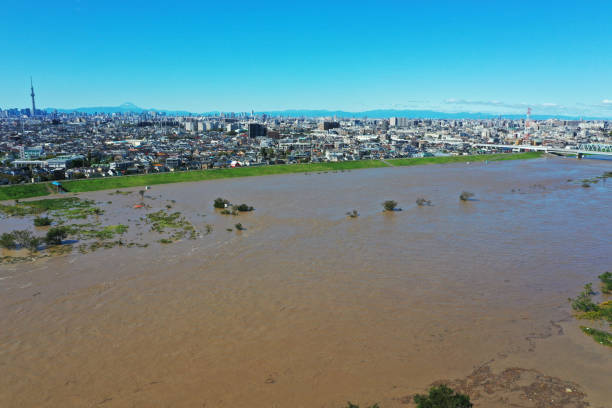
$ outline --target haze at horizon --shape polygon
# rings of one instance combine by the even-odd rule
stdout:
[[[89,3],[78,1],[43,2],[39,0],[5,5],[0,11],[3,23],[0,32],[6,40],[2,52],[4,63],[0,65],[0,107],[29,107],[29,77],[33,75],[38,107],[67,108],[87,106],[117,106],[129,100],[140,107],[199,112],[301,109],[322,109],[354,111],[377,109],[427,109],[449,112],[523,113],[528,105],[535,113],[612,117],[612,58],[609,29],[612,4],[600,0],[581,5],[569,1],[501,4],[480,1],[462,2],[439,1],[434,4],[417,2],[315,2],[290,4],[275,1],[230,3],[186,2],[169,8],[167,3],[151,1]]]

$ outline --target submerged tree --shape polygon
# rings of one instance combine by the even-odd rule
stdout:
[[[63,226],[58,226],[60,227],[55,227],[48,230],[45,238],[45,242],[49,245],[60,245],[64,239],[68,236],[68,231],[67,227]]]
[[[0,236],[0,247],[7,249],[14,249],[17,247],[17,243],[15,242],[15,238],[13,233],[12,233],[6,232],[8,233],[2,233]]]
[[[602,286],[602,292],[607,294],[612,293],[612,273],[610,272],[606,272],[601,275],[598,276],[601,282]]]
[[[214,208],[224,209],[225,208],[230,204],[229,200],[225,199],[219,197],[214,200],[214,205],[213,203]]]
[[[244,212],[249,212],[254,210],[254,207],[248,205],[243,203],[237,206],[234,206],[234,207],[237,211]]]
[[[42,239],[38,237],[34,236],[33,232],[26,230],[17,230],[10,233],[3,233],[0,237],[0,246],[7,249],[16,249],[19,247],[28,249],[31,252],[35,252],[38,250],[38,246],[42,243]]]
[[[396,201],[392,200],[388,200],[382,203],[385,212],[386,211],[398,211],[401,210],[397,208],[398,203]]]
[[[461,201],[467,201],[474,196],[474,193],[466,191],[463,191],[460,195],[459,197]]]
[[[595,293],[592,288],[592,282],[585,285],[583,290],[576,298],[572,299],[570,298],[572,309],[576,311],[584,312],[588,312],[595,311],[599,310],[599,305],[592,301],[592,297]]]
[[[417,198],[416,203],[418,206],[431,206],[432,204],[432,202],[431,201],[421,197],[419,198]]]
[[[457,393],[453,390],[445,385],[441,385],[439,386],[430,388],[428,395],[420,395],[418,394],[414,396],[414,400],[417,405],[417,408],[470,408],[474,406],[470,401],[469,396],[463,394]]]
[[[51,225],[52,221],[50,218],[46,217],[36,217],[33,222],[34,222],[34,225],[38,227]]]
[[[351,218],[355,218],[359,216],[359,214],[357,210],[355,209],[353,210],[348,212],[345,214]]]

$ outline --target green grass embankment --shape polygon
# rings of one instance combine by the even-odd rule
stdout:
[[[428,164],[443,164],[448,163],[471,162],[493,161],[512,160],[527,159],[538,158],[542,156],[542,152],[526,152],[524,153],[516,153],[512,154],[506,153],[479,155],[457,156],[438,156],[434,157],[412,158],[388,159],[387,161],[394,166],[408,166]]]
[[[4,187],[0,187],[0,201],[5,200],[26,198],[43,196],[51,194],[48,183],[36,183],[34,184],[28,184],[12,185]]]
[[[380,160],[368,160],[282,165],[245,167],[161,173],[128,176],[62,181],[62,185],[67,192],[84,192],[172,183],[210,180],[239,177],[247,177],[282,174],[346,170],[387,167],[391,164],[393,166],[406,166],[426,164],[437,164],[465,162],[511,160],[536,158],[542,155],[536,152],[526,153],[431,157],[403,159],[390,159],[385,162]],[[0,188],[0,200],[18,199],[48,195],[52,191],[48,183],[39,183],[35,184],[15,185]]]
[[[216,169],[161,173],[118,177],[68,181],[62,182],[62,186],[69,192],[82,192],[150,185],[172,183],[210,180],[239,177],[246,177],[281,174],[326,171],[345,170],[380,167],[388,167],[383,162],[376,160],[366,160],[362,161],[298,164],[286,165],[260,166]]]

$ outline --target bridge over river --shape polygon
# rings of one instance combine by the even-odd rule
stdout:
[[[505,149],[519,151],[540,151],[553,154],[562,155],[574,155],[581,159],[585,155],[599,155],[612,156],[612,144],[599,144],[595,143],[581,144],[574,147],[566,148],[547,146],[519,145],[487,144],[481,144],[475,143],[471,146],[488,149]]]

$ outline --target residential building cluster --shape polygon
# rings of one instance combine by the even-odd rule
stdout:
[[[40,111],[33,115],[30,110],[0,110],[0,184],[9,184],[81,178],[103,177],[215,168],[317,162],[471,154],[484,152],[472,145],[481,143],[511,145],[534,144],[565,148],[584,143],[612,143],[612,121],[572,121],[551,119],[542,121],[500,119],[482,120],[450,120],[391,118],[382,119],[346,118],[270,117],[264,114],[218,114],[214,116],[169,116],[155,112],[136,114],[115,114],[49,113]]]

